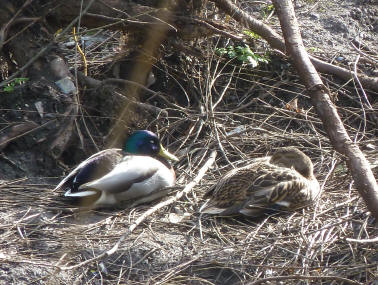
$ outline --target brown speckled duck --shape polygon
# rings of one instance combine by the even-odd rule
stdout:
[[[319,184],[313,173],[313,165],[309,157],[299,150],[293,147],[285,147],[279,149],[271,156],[260,158],[248,165],[243,167],[234,169],[229,172],[214,185],[204,196],[209,199],[200,209],[200,213],[215,214],[223,216],[241,214],[248,216],[257,217],[272,210],[294,210],[305,206],[313,202],[318,197],[320,190]]]

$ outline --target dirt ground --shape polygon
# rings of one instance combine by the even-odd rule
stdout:
[[[158,115],[140,106],[131,110],[123,131],[122,137],[137,128],[147,128],[158,132],[165,146],[181,158],[175,165],[178,189],[173,191],[171,197],[191,182],[214,149],[218,151],[216,162],[197,186],[177,202],[161,209],[149,217],[124,239],[117,252],[110,257],[75,268],[67,268],[94,257],[111,248],[139,216],[160,201],[130,209],[126,208],[91,211],[80,211],[65,204],[61,193],[52,190],[61,178],[78,163],[95,152],[108,146],[109,131],[125,105],[123,99],[102,94],[92,97],[89,92],[79,98],[80,110],[68,146],[57,159],[52,152],[53,135],[66,121],[65,111],[73,99],[33,81],[16,87],[13,93],[0,92],[0,143],[22,128],[30,128],[30,132],[15,138],[0,149],[0,273],[0,284],[246,284],[267,278],[263,284],[378,284],[378,242],[360,242],[377,238],[378,228],[355,188],[344,158],[333,150],[307,94],[291,64],[285,59],[279,58],[272,52],[272,60],[254,69],[242,64],[209,57],[203,62],[164,46],[164,56],[152,67],[157,81],[148,88],[165,95],[141,93],[141,101],[167,112]],[[255,220],[242,217],[224,218],[199,215],[198,210],[203,202],[202,197],[208,188],[233,167],[245,165],[251,159],[270,154],[276,147],[295,145],[310,156],[315,166],[315,173],[322,186],[322,195],[315,205],[293,213],[281,213]],[[353,69],[357,66],[365,75],[377,77],[378,1],[323,1],[294,1],[304,42],[308,52],[334,64]],[[378,95],[367,89],[368,105],[356,83],[347,83],[333,76],[321,76],[330,89],[348,133],[366,154],[378,178],[377,112]],[[277,17],[264,11],[266,4],[245,2],[240,7],[279,29]],[[91,73],[100,80],[112,73],[106,60],[99,64],[94,52],[88,66],[95,66]],[[189,43],[194,49],[211,50],[226,45],[227,41],[215,39]],[[72,69],[74,52],[62,42],[59,46],[62,55]],[[114,51],[119,43],[119,34],[114,33],[106,48]],[[289,109],[288,104],[297,99],[299,111]],[[256,46],[262,54],[265,50],[261,40]],[[43,112],[36,110],[41,104]],[[214,87],[208,87],[213,79]],[[238,133],[229,137],[230,132]]]

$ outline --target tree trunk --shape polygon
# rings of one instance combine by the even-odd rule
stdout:
[[[369,210],[378,221],[378,186],[368,162],[363,154],[357,145],[353,143],[346,131],[334,105],[331,101],[328,94],[329,92],[322,82],[305,49],[303,44],[292,4],[290,0],[272,0],[277,11],[280,21],[286,44],[286,48],[293,61],[300,76],[308,90],[312,101],[334,148],[339,152],[348,158],[348,164],[357,189],[364,200]]]

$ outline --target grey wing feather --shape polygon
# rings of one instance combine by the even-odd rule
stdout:
[[[106,180],[100,178],[102,183],[99,186],[98,180],[84,184],[79,187],[80,190],[91,188],[99,190],[106,192],[110,194],[115,194],[124,193],[128,191],[135,183],[139,183],[144,181],[150,178],[156,173],[157,169],[150,169],[144,173],[140,173],[140,176],[134,178],[128,179],[121,179],[121,177],[118,181],[112,182],[110,178]],[[105,185],[108,184],[105,188],[104,184]]]
[[[104,171],[109,171],[117,164],[121,161],[124,155],[122,149],[114,148],[110,149],[107,149],[96,153],[91,156],[82,162],[75,168],[55,187],[54,191],[63,188],[68,184],[73,182],[72,181],[79,172],[85,167],[95,162],[98,163],[102,163],[106,165],[108,169]]]

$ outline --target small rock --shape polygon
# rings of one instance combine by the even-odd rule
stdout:
[[[43,114],[44,112],[43,105],[41,101],[38,101],[34,103],[35,106],[41,118],[43,118],[44,114]]]
[[[182,221],[189,218],[190,216],[190,214],[188,213],[181,214],[179,215],[175,213],[170,213],[168,217],[169,222],[170,222],[174,224],[180,223]]]
[[[370,150],[371,151],[376,149],[375,145],[369,143],[369,145],[368,143],[365,147],[366,150]]]
[[[345,23],[344,24],[342,20],[335,18],[329,18],[325,20],[325,28],[333,33],[337,34],[338,33],[347,33],[349,29],[348,28]]]
[[[360,8],[356,8],[350,11],[350,15],[353,19],[358,20],[360,20],[362,15],[362,12]]]
[[[345,59],[345,58],[341,56],[337,56],[339,57],[336,57],[336,61],[341,62]]]
[[[76,88],[74,84],[70,78],[68,77],[66,77],[62,79],[55,82],[55,83],[64,94],[68,94],[72,93],[76,91]]]
[[[319,14],[315,13],[311,13],[309,14],[310,18],[317,20],[321,19],[320,18]]]

